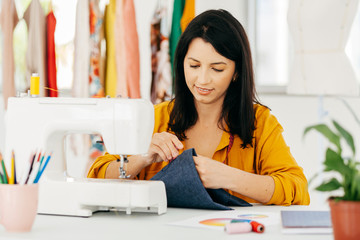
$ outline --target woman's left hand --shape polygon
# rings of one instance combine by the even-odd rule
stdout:
[[[199,174],[201,180],[205,188],[217,189],[220,188],[227,188],[227,180],[229,180],[229,176],[228,174],[231,167],[228,166],[222,163],[206,157],[197,155],[193,157],[197,171]]]

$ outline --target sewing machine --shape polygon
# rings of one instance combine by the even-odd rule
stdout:
[[[39,182],[39,194],[38,213],[47,214],[79,216],[91,216],[93,212],[104,210],[125,210],[128,215],[133,211],[165,213],[167,208],[166,194],[164,183],[160,181],[143,181],[126,179],[125,163],[127,155],[143,154],[147,152],[152,136],[154,121],[153,105],[146,100],[138,99],[106,98],[40,98],[26,96],[22,97],[9,98],[6,120],[5,160],[10,167],[11,150],[15,150],[16,170],[18,178],[22,175],[25,170],[31,154],[36,150],[52,152],[52,157]],[[93,179],[69,177],[66,173],[66,163],[64,155],[64,137],[70,133],[77,133],[98,134],[102,136],[106,151],[112,154],[120,154],[121,166],[119,170],[120,179]]]

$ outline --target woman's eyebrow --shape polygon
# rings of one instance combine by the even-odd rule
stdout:
[[[188,57],[189,60],[194,60],[192,61],[200,62],[200,61],[195,59],[191,57]]]
[[[221,62],[216,62],[209,64],[212,65],[216,65],[223,64],[228,65],[224,62],[220,61]],[[192,61],[200,62],[200,61],[191,57],[188,57],[189,60],[194,60]]]
[[[213,62],[215,63],[211,63],[211,65],[216,65],[223,64],[227,65],[226,64],[225,62]]]

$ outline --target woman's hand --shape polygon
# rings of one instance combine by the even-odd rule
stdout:
[[[205,188],[217,189],[220,188],[228,188],[227,186],[227,182],[229,178],[228,174],[227,174],[231,168],[231,167],[228,166],[222,163],[206,157],[202,156],[193,156],[194,160],[197,171],[199,174],[201,180]]]
[[[175,159],[179,154],[178,150],[183,148],[183,145],[179,139],[173,134],[166,132],[162,132],[160,133],[156,133],[153,135],[151,143],[148,152],[149,164],[156,162],[167,161]]]

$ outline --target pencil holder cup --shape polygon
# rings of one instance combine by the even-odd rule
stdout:
[[[27,232],[31,231],[32,226],[34,222],[37,212],[38,200],[38,184],[21,185],[17,184],[0,184],[0,224],[2,224],[8,232]]]

